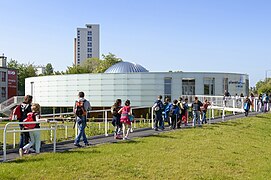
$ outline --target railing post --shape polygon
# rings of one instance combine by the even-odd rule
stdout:
[[[78,135],[78,124],[76,119],[75,126],[74,130],[75,128],[75,139]]]
[[[57,133],[56,135],[57,128],[57,124],[55,124],[54,129],[54,140],[53,144],[54,142],[53,149],[54,154],[56,151],[56,137]]]
[[[108,136],[108,132],[107,121],[108,123],[107,115],[107,111],[106,110],[104,111],[105,115],[105,136]]]
[[[50,131],[50,141],[53,142],[53,132],[52,125],[50,125],[51,130]]]
[[[233,108],[237,107],[236,106],[236,100],[234,96],[233,101]],[[233,115],[235,115],[235,111],[233,111]]]
[[[3,133],[3,162],[7,161],[6,160],[6,131],[8,124],[8,122],[5,126]]]
[[[257,106],[258,108],[257,103],[257,101],[255,97],[253,101],[255,102],[253,102],[254,106],[253,109],[254,107],[254,112],[257,112],[258,111]]]
[[[15,149],[16,145],[16,134],[17,133],[13,132],[13,149]],[[15,129],[14,130],[15,132]]]
[[[223,107],[222,120],[223,121],[224,121],[225,115],[225,107]]]
[[[213,107],[211,113],[212,111],[212,119],[214,119],[214,110]],[[214,103],[212,101],[212,106],[210,107],[212,107]]]
[[[132,134],[133,130],[133,124],[135,123],[131,122],[131,129],[130,131]],[[131,110],[131,114],[133,114],[132,111],[132,107]]]
[[[68,137],[68,126],[66,124],[65,129],[65,139],[69,138]]]
[[[152,129],[154,129],[154,107],[152,107],[151,110],[151,115],[152,125]]]

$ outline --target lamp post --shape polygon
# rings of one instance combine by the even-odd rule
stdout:
[[[271,69],[267,70],[265,70],[265,82],[267,82],[267,80],[268,72],[271,71]]]

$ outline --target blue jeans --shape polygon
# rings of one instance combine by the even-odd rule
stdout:
[[[201,124],[200,119],[200,111],[193,111],[193,125],[195,126],[198,121],[199,126]]]
[[[157,113],[155,116],[155,129],[161,128],[162,130],[163,126],[163,120],[162,113],[160,114],[161,113]],[[159,123],[159,127],[158,125]]]
[[[79,133],[76,138],[74,144],[79,144],[81,137],[82,135],[84,143],[87,144],[88,144],[88,141],[85,133],[86,123],[86,117],[84,116],[79,116],[78,118],[77,116],[78,128]]]
[[[21,131],[20,136],[19,148],[23,148],[24,146],[25,145],[29,143],[30,135],[29,137],[29,132],[22,132]],[[22,127],[21,130],[23,129]]]
[[[207,111],[203,110],[202,113],[202,123],[203,123],[207,124],[206,115]]]

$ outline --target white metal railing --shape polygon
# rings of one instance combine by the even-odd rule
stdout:
[[[8,127],[11,125],[31,124],[39,124],[46,123],[48,122],[42,121],[38,121],[40,122],[10,122],[6,124],[3,133],[3,162],[5,162],[7,158],[7,150],[6,145],[7,147],[7,141],[6,137],[7,133],[14,133],[19,132],[17,133],[25,132],[42,131],[49,130],[54,131],[53,146],[53,152],[56,152],[56,137],[57,125],[57,121],[51,121],[48,123],[52,124],[54,124],[54,126],[50,126],[50,128],[39,128],[24,130],[26,129],[20,130],[22,129],[17,130],[13,129],[14,130],[8,130]]]
[[[108,119],[108,112],[112,111],[110,109],[106,109],[104,110],[92,110],[88,112],[91,113],[103,113],[102,122],[99,122],[99,133],[101,129],[102,129],[101,124],[104,123],[104,136],[108,136],[109,135],[108,132],[110,128],[110,121],[112,121]],[[41,117],[43,119],[47,119],[52,120],[49,122],[57,122],[58,117],[60,117],[64,115],[74,115],[74,113],[72,112],[67,112],[69,113],[64,113],[46,114],[42,114]],[[14,149],[16,146],[16,133],[23,132],[25,131],[20,130],[19,126],[16,127],[12,126],[12,129],[11,129],[7,132],[12,133],[13,133],[13,136],[12,145]],[[67,140],[68,136],[68,129],[74,126],[70,125],[66,125],[58,124],[55,126],[60,127],[62,127],[64,130],[64,136]],[[74,136],[76,137],[78,134],[78,127],[76,122],[74,130]],[[142,107],[132,107],[131,110],[132,111],[136,109],[151,108],[148,106],[144,106]],[[22,123],[14,122],[9,122],[11,123],[7,123],[8,126],[13,125],[24,124],[21,122]],[[136,125],[136,123],[132,123],[131,133],[132,131],[133,133],[133,129],[137,128]],[[154,123],[150,123],[147,119],[146,121],[144,119],[144,124],[145,122],[149,123],[149,125],[152,125]],[[52,131],[51,131],[50,140],[53,141],[53,138]],[[9,118],[5,119],[3,117],[3,120],[7,120]],[[6,128],[0,128],[0,129],[4,130]],[[46,128],[48,129],[43,129],[45,130],[49,130],[51,129]]]

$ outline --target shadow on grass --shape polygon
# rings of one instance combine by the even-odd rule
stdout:
[[[81,151],[84,150],[86,150],[86,148],[81,148],[74,149],[69,151],[69,150],[59,153],[62,154],[76,154],[74,153],[79,154],[98,154],[102,152],[98,150],[97,151],[96,147],[90,147],[92,148],[88,148],[87,151]],[[81,150],[79,149],[83,149]]]
[[[176,139],[176,137],[171,136],[164,134],[161,134],[157,135],[152,135],[148,137],[152,137],[165,139]]]
[[[126,140],[115,142],[117,144],[121,144],[125,143],[126,144],[135,144],[142,143],[142,141],[129,139],[127,140]]]
[[[219,126],[238,126],[244,124],[242,122],[234,121],[227,121],[229,122],[224,122],[220,124],[216,124]]]
[[[256,116],[255,117],[255,118],[260,119],[270,119],[270,117],[263,115],[258,115]]]
[[[35,158],[25,158],[19,159],[19,158],[14,161],[10,161],[6,163],[14,163],[19,164],[27,162],[37,162],[44,161],[44,159],[42,158],[37,157]],[[33,155],[27,155],[29,157]]]

